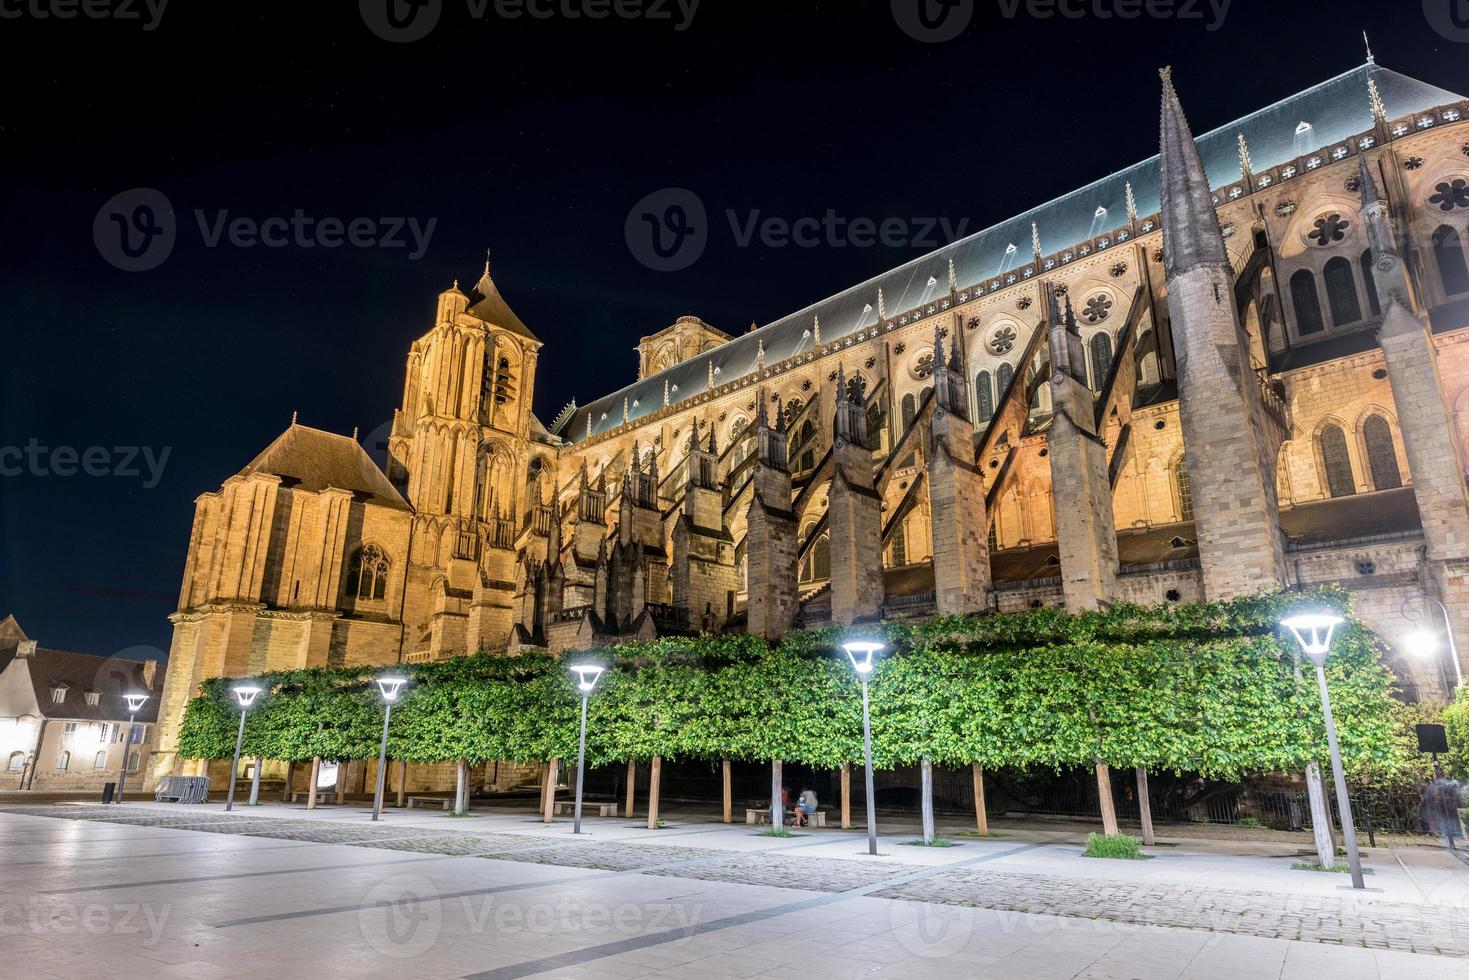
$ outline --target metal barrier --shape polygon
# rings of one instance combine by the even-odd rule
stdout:
[[[155,802],[175,802],[183,804],[194,804],[207,802],[209,790],[209,778],[197,776],[168,776],[159,781],[155,794]]]

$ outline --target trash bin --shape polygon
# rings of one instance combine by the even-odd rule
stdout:
[[[108,804],[112,803],[114,794],[116,790],[116,782],[108,782],[104,784],[102,794],[102,804]]]

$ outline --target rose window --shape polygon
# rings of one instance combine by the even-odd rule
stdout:
[[[922,379],[926,379],[932,376],[935,370],[935,361],[933,353],[927,353],[918,357],[914,364],[912,371],[915,378]]]
[[[1445,212],[1452,211],[1458,208],[1469,208],[1469,185],[1465,179],[1460,178],[1449,182],[1444,182],[1437,185],[1437,192],[1429,199],[1429,203]]]
[[[996,329],[988,342],[988,349],[994,356],[1005,356],[1013,350],[1018,338],[1015,329],[1011,326],[1005,325]]]
[[[1344,219],[1337,212],[1315,220],[1315,228],[1308,236],[1312,243],[1319,247],[1324,247],[1343,240],[1346,232],[1350,226],[1350,222]]]
[[[1109,317],[1113,304],[1112,300],[1104,295],[1095,295],[1088,300],[1082,314],[1083,319],[1090,324],[1100,323]]]

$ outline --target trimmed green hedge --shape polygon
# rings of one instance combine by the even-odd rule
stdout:
[[[1327,754],[1313,671],[1276,623],[1281,616],[1306,606],[1350,613],[1350,597],[1337,589],[1307,595],[1275,593],[1228,602],[1144,608],[1130,605],[1078,616],[1051,609],[993,616],[941,618],[919,626],[889,623],[879,630],[891,646],[873,673],[871,687],[875,764],[881,769],[930,757],[936,764],[1063,767],[1103,762],[1228,779],[1255,772],[1293,770]],[[620,646],[588,654],[611,666],[590,702],[589,763],[665,758],[785,760],[827,768],[861,760],[860,688],[839,646],[840,630],[792,632],[776,647],[749,635],[708,636]],[[576,754],[578,695],[562,660],[542,655],[507,657],[482,654],[401,668],[412,682],[393,714],[388,754],[415,762],[565,759]],[[256,678],[267,690],[249,715],[244,752],[280,760],[375,758],[383,710],[370,679],[385,667],[281,672]],[[1374,635],[1351,618],[1337,634],[1328,673],[1343,750],[1352,769],[1393,770],[1403,764],[1389,672],[1380,664]],[[180,739],[181,757],[218,759],[232,756],[238,716],[225,680],[215,679],[187,707]]]

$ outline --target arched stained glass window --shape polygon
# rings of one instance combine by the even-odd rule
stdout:
[[[1321,430],[1318,436],[1318,444],[1329,495],[1334,498],[1354,495],[1356,491],[1345,435],[1340,427],[1333,425],[1328,425]]]
[[[1191,486],[1191,480],[1184,456],[1180,456],[1174,464],[1174,478],[1177,496],[1179,519],[1183,522],[1192,521],[1194,517],[1194,511]]]
[[[1469,266],[1466,266],[1466,258],[1459,232],[1451,226],[1445,225],[1438,228],[1433,237],[1434,251],[1445,293],[1450,296],[1469,292]]]
[[[1351,264],[1347,258],[1339,256],[1330,260],[1325,266],[1324,277],[1331,316],[1334,325],[1339,327],[1362,320],[1361,308],[1357,293]]]
[[[1381,304],[1376,285],[1375,276],[1373,270],[1373,258],[1372,253],[1370,249],[1363,251],[1360,261],[1364,284],[1372,315],[1376,317],[1382,314]]]
[[[1308,270],[1300,270],[1292,276],[1290,283],[1292,299],[1296,315],[1298,333],[1302,336],[1307,336],[1324,331],[1325,326],[1314,274]]]
[[[892,539],[892,561],[893,567],[901,567],[907,565],[906,521],[895,529]]]
[[[818,580],[829,579],[831,575],[830,550],[830,534],[823,534],[818,540],[813,550],[813,566],[814,578]]]
[[[1008,363],[1003,363],[997,370],[997,382],[998,400],[1002,402],[1011,384],[1014,373],[1013,367]]]
[[[911,427],[916,417],[917,406],[914,394],[910,393],[903,397],[901,405],[904,434]]]
[[[387,577],[390,566],[387,556],[376,545],[367,545],[358,551],[353,557],[347,581],[347,594],[360,599],[371,599],[380,600],[385,598]]]
[[[976,374],[975,384],[977,403],[977,416],[979,423],[988,422],[993,418],[995,410],[994,395],[991,374],[987,371],[981,371]]]
[[[1381,415],[1373,415],[1364,422],[1363,435],[1369,469],[1374,489],[1381,490],[1397,488],[1403,486],[1390,425]]]
[[[1106,383],[1110,373],[1113,353],[1111,336],[1105,332],[1100,332],[1094,336],[1090,342],[1090,354],[1092,365],[1093,390],[1100,392]]]

